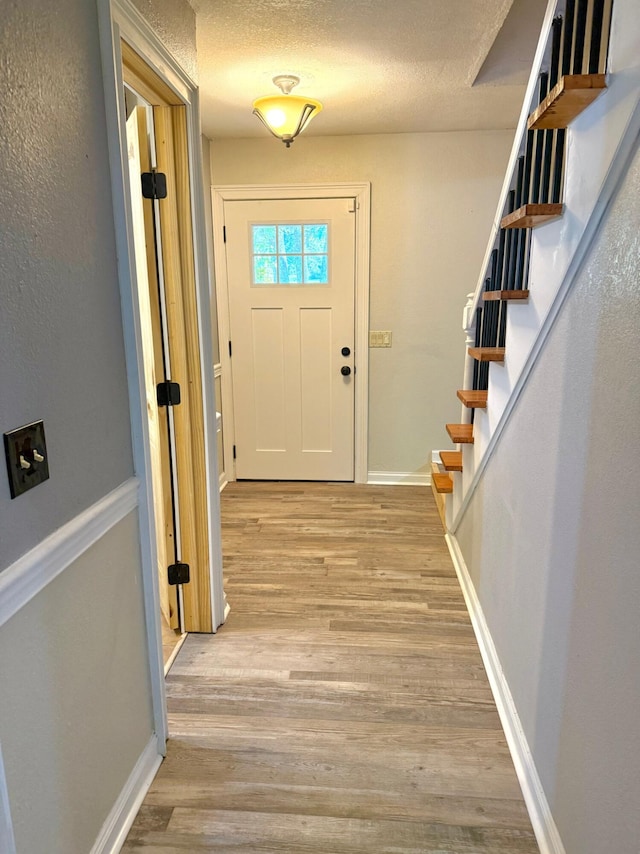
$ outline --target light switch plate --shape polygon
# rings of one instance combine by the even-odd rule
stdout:
[[[369,344],[370,348],[389,348],[392,346],[391,341],[392,335],[391,331],[370,331],[370,335]]]
[[[49,478],[48,458],[45,439],[43,421],[37,421],[3,434],[11,497],[13,499]]]

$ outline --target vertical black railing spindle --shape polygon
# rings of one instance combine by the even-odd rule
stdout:
[[[541,203],[549,202],[552,191],[552,162],[555,151],[555,130],[545,130],[544,135],[544,151],[540,195],[539,199]],[[553,89],[558,82],[560,61],[562,29],[562,18],[557,17],[552,24],[552,48],[549,72],[549,92]]]
[[[513,243],[513,239],[514,229],[508,229],[506,234],[503,267],[501,285],[500,284],[501,289],[508,289],[508,272]],[[515,191],[510,189],[508,196],[506,213],[512,213],[515,209]]]
[[[575,0],[566,0],[564,16],[561,64],[561,76],[571,74],[572,64],[572,51],[574,30],[575,14]]]
[[[577,0],[574,31],[573,48],[573,59],[572,74],[582,74],[583,70],[583,63],[588,6],[589,0]]]
[[[532,203],[538,203],[539,201],[543,151],[544,131],[537,130],[534,144],[533,165],[532,175],[530,184],[529,201]],[[548,93],[548,74],[545,72],[541,72],[539,82],[539,103],[542,102]]]
[[[598,73],[600,66],[600,58],[603,24],[604,8],[605,4],[604,0],[593,0],[592,21],[589,56],[587,73],[592,74]]]

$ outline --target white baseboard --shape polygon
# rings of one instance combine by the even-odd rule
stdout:
[[[431,482],[431,473],[401,472],[387,472],[369,471],[366,482],[370,485],[411,485],[430,486]]]
[[[55,531],[0,574],[0,626],[6,622],[88,549],[106,534],[108,530],[134,510],[138,503],[138,478],[131,478],[120,486]]]
[[[497,708],[541,854],[566,854],[565,850],[547,800],[507,682],[480,603],[456,537],[447,533],[445,537],[463,593]]]
[[[120,850],[133,823],[140,807],[162,761],[157,738],[154,734],[143,751],[104,824],[89,854],[117,854]]]
[[[228,483],[228,480],[225,473],[221,473],[219,477],[219,491],[222,492]]]
[[[16,854],[16,848],[9,803],[8,791],[4,769],[1,748],[0,749],[0,851],[4,854]]]

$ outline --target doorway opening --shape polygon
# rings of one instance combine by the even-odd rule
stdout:
[[[221,348],[221,393],[224,470],[228,479],[351,481],[367,483],[369,257],[370,184],[364,184],[212,187],[217,310]]]
[[[203,377],[193,222],[187,105],[123,38],[121,42],[131,222],[136,276],[135,294],[144,379],[153,510],[163,656],[166,673],[188,631],[213,632],[221,621],[214,612],[214,584],[212,560],[211,501]]]

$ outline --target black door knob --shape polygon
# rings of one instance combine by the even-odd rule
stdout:
[[[347,357],[349,356],[351,352],[349,347],[343,347],[341,350],[341,352],[342,356]]]
[[[341,369],[341,374],[344,376],[349,376],[351,373],[351,368],[348,366],[343,366]]]

